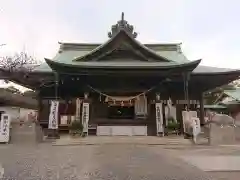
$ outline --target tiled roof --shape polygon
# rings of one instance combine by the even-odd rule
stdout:
[[[234,90],[225,90],[224,92],[226,95],[231,97],[235,100],[240,101],[240,88],[238,88]]]
[[[52,60],[60,63],[67,64],[74,64],[73,59],[84,56],[99,45],[101,44],[97,44],[69,43],[61,43],[59,52],[56,55]],[[145,44],[145,46],[155,51],[156,53],[157,54],[170,60],[180,64],[184,63],[188,63],[191,61],[187,59],[187,57],[182,53],[181,49],[180,44]],[[214,73],[234,71],[233,69],[221,68],[206,66],[201,65],[197,66],[193,71],[193,73],[201,74],[202,73]],[[34,69],[34,71],[45,72],[50,72],[52,71],[50,67],[48,66],[46,62],[44,62],[39,66]],[[135,62],[131,62],[133,63],[137,63]],[[128,63],[130,65],[131,63]]]

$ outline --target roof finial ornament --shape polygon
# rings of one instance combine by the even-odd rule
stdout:
[[[124,12],[122,12],[122,16],[120,17],[122,17],[121,20],[124,21]]]
[[[121,16],[121,20],[116,23],[118,24],[113,25],[111,29],[111,32],[108,33],[108,37],[111,38],[116,35],[119,31],[123,30],[128,33],[128,34],[134,38],[138,37],[137,36],[137,34],[138,33],[134,32],[134,27],[132,25],[128,24],[128,23],[124,18],[124,12],[122,12]]]

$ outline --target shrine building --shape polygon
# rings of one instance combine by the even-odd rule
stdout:
[[[18,71],[10,74],[1,68],[1,73],[10,80],[31,89],[35,90],[38,94],[38,120],[41,126],[45,129],[49,129],[49,123],[51,100],[57,100],[59,103],[58,107],[57,126],[56,131],[61,132],[68,131],[69,123],[76,119],[81,119],[85,124],[89,135],[158,135],[162,133],[167,121],[165,107],[170,101],[172,106],[176,107],[176,119],[179,123],[183,132],[182,110],[195,110],[200,106],[198,114],[201,124],[204,124],[204,114],[203,93],[207,91],[231,82],[239,78],[240,70],[235,70],[220,68],[210,67],[199,65],[202,60],[189,60],[183,53],[181,49],[181,43],[147,44],[142,43],[137,40],[137,34],[134,29],[124,18],[124,14],[122,14],[122,18],[113,26],[108,34],[106,33],[106,42],[100,43],[68,43],[60,42],[60,47],[55,57],[51,59],[44,59],[46,61],[29,73]]]

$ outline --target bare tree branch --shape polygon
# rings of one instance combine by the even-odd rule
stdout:
[[[22,53],[18,53],[13,56],[0,57],[0,68],[2,68],[10,72],[20,71],[27,72],[32,71],[35,67],[39,65],[39,63],[36,59],[24,52],[20,52]]]

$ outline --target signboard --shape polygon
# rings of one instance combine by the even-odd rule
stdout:
[[[6,114],[2,114],[1,117],[0,128],[1,126],[0,131],[0,142],[9,142],[10,122],[10,116]]]
[[[58,115],[59,107],[59,101],[52,100],[51,103],[49,118],[49,122],[48,127],[50,129],[58,129],[58,121],[59,113]]]
[[[83,132],[84,132],[88,133],[88,128],[89,114],[89,103],[83,103],[82,106],[82,118],[83,128]]]
[[[163,133],[163,123],[162,108],[162,103],[157,103],[155,104],[156,110],[156,121],[157,135],[160,133]]]
[[[193,136],[193,140],[196,144],[197,140],[197,136],[200,134],[201,130],[200,122],[199,118],[193,117],[191,118],[192,122]]]
[[[194,117],[190,119],[192,119],[193,134],[195,136],[197,136],[201,131],[200,121],[199,118]]]

